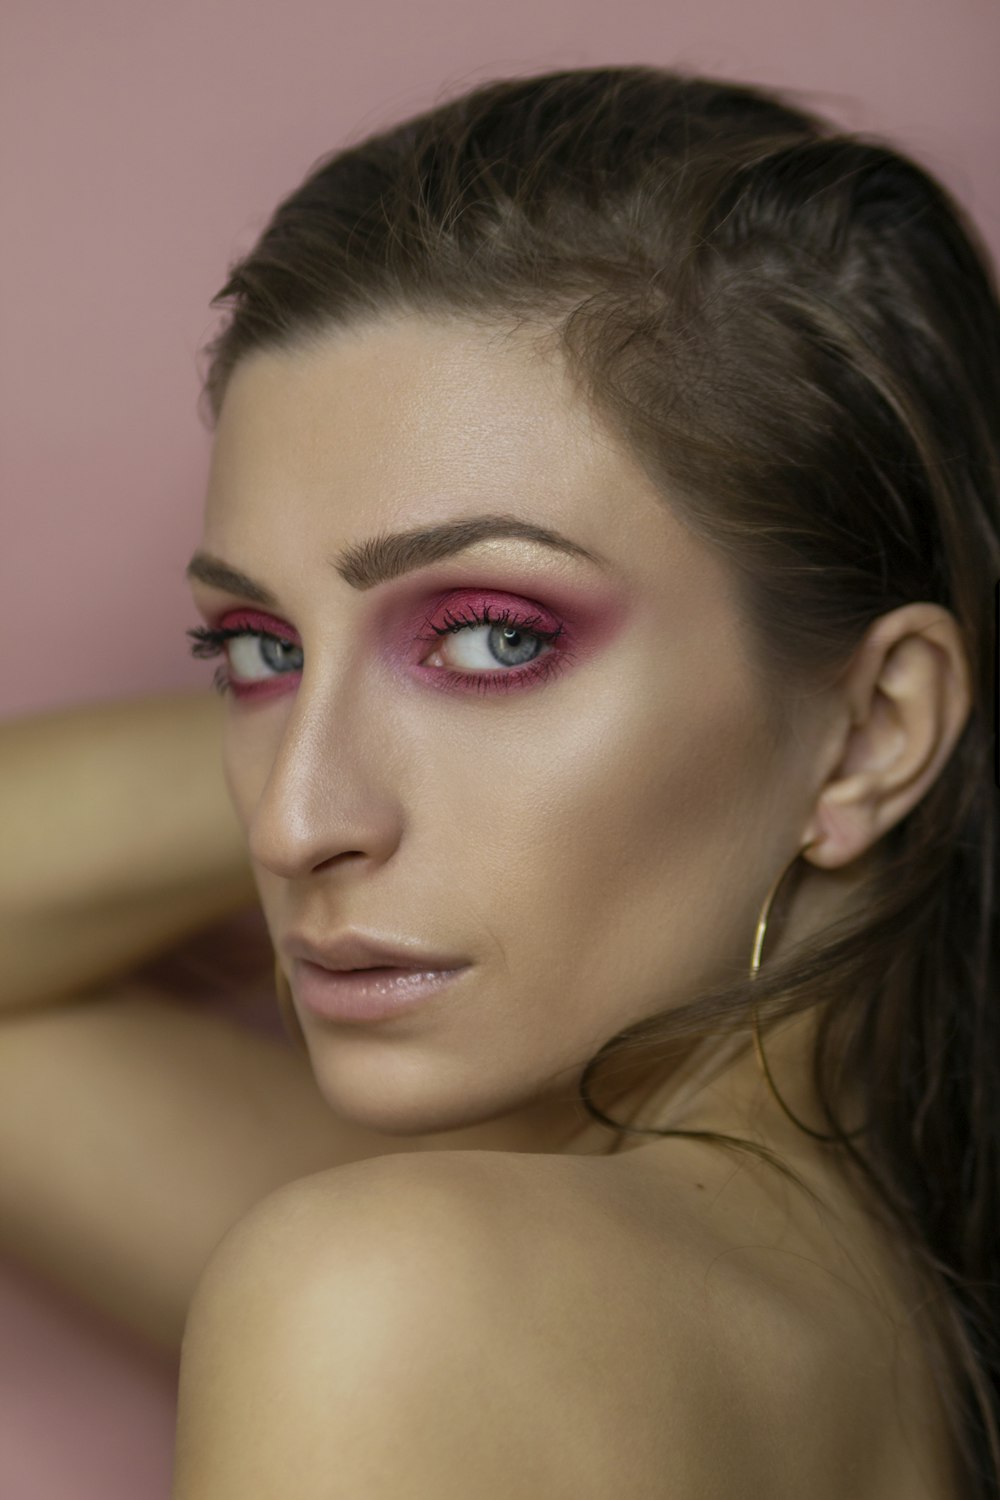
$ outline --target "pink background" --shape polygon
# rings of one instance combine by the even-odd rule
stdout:
[[[507,0],[501,7],[460,0],[371,0],[363,6],[323,0],[170,0],[169,4],[123,0],[4,0],[0,22],[0,141],[4,226],[0,241],[0,475],[4,545],[0,559],[0,718],[103,698],[209,684],[212,667],[189,659],[183,630],[197,622],[182,576],[197,541],[210,438],[198,419],[196,354],[219,320],[208,302],[275,205],[325,152],[490,77],[585,65],[649,62],[794,87],[849,128],[883,132],[938,173],[972,211],[995,251],[1000,242],[1000,114],[996,102],[1000,9],[995,0],[623,0]],[[0,1268],[0,1493],[8,1500],[158,1500],[168,1494],[175,1374],[122,1336],[30,1280],[23,1268]]]

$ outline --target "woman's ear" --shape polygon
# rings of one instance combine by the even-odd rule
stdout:
[[[858,858],[911,810],[931,786],[949,758],[967,720],[972,702],[970,669],[957,622],[950,612],[935,604],[922,602],[905,605],[873,621],[838,688],[838,705],[826,743],[832,745],[833,766],[820,791],[802,842],[813,841],[807,857],[817,867],[836,869]]]

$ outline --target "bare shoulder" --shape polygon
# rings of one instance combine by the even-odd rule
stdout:
[[[403,1500],[404,1496],[496,1500],[560,1493],[565,1467],[523,1367],[523,1351],[512,1314],[519,1300],[498,1252],[513,1205],[511,1170],[493,1153],[431,1152],[374,1158],[315,1174],[271,1193],[234,1227],[219,1246],[195,1292],[181,1350],[173,1500],[278,1500],[294,1493],[298,1500]]]
[[[449,1317],[475,1315],[477,1298],[486,1309],[492,1290],[503,1283],[504,1246],[510,1252],[518,1229],[525,1231],[523,1202],[518,1208],[517,1192],[528,1176],[519,1157],[504,1152],[440,1150],[378,1155],[325,1169],[286,1184],[259,1200],[222,1241],[203,1278],[206,1285],[239,1275],[244,1265],[274,1266],[275,1290],[293,1293],[295,1285],[324,1288],[358,1310],[369,1290],[385,1308],[389,1297],[412,1303],[425,1287],[434,1297],[447,1284]]]
[[[700,1201],[703,1191],[723,1202],[717,1157],[687,1154],[687,1173],[597,1158],[433,1151],[379,1157],[315,1174],[270,1194],[223,1242],[196,1294],[182,1352],[175,1500],[226,1500],[252,1491],[261,1500],[287,1492],[288,1468],[312,1454],[310,1473],[296,1468],[298,1497],[479,1497],[599,1496],[615,1486],[676,1500],[745,1494],[896,1500],[882,1439],[887,1380],[872,1314],[816,1267],[816,1245],[789,1228],[776,1236],[760,1201],[748,1198],[716,1221]],[[943,1497],[911,1475],[899,1495]],[[343,1487],[329,1488],[330,1464]]]

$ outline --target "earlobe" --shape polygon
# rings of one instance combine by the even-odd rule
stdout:
[[[803,857],[819,868],[838,869],[850,863],[866,851],[886,829],[879,826],[877,794],[874,775],[869,772],[859,772],[841,779],[825,789],[817,805],[815,815],[803,837],[813,845]]]

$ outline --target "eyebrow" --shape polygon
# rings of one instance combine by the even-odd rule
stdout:
[[[527,540],[569,555],[585,559],[604,569],[611,566],[610,560],[554,530],[508,514],[487,514],[396,533],[384,533],[351,545],[331,560],[332,568],[353,588],[363,591],[415,569],[440,560],[483,541],[498,538]],[[268,607],[277,607],[279,601],[263,585],[208,553],[197,551],[187,566],[184,576],[246,597]]]

